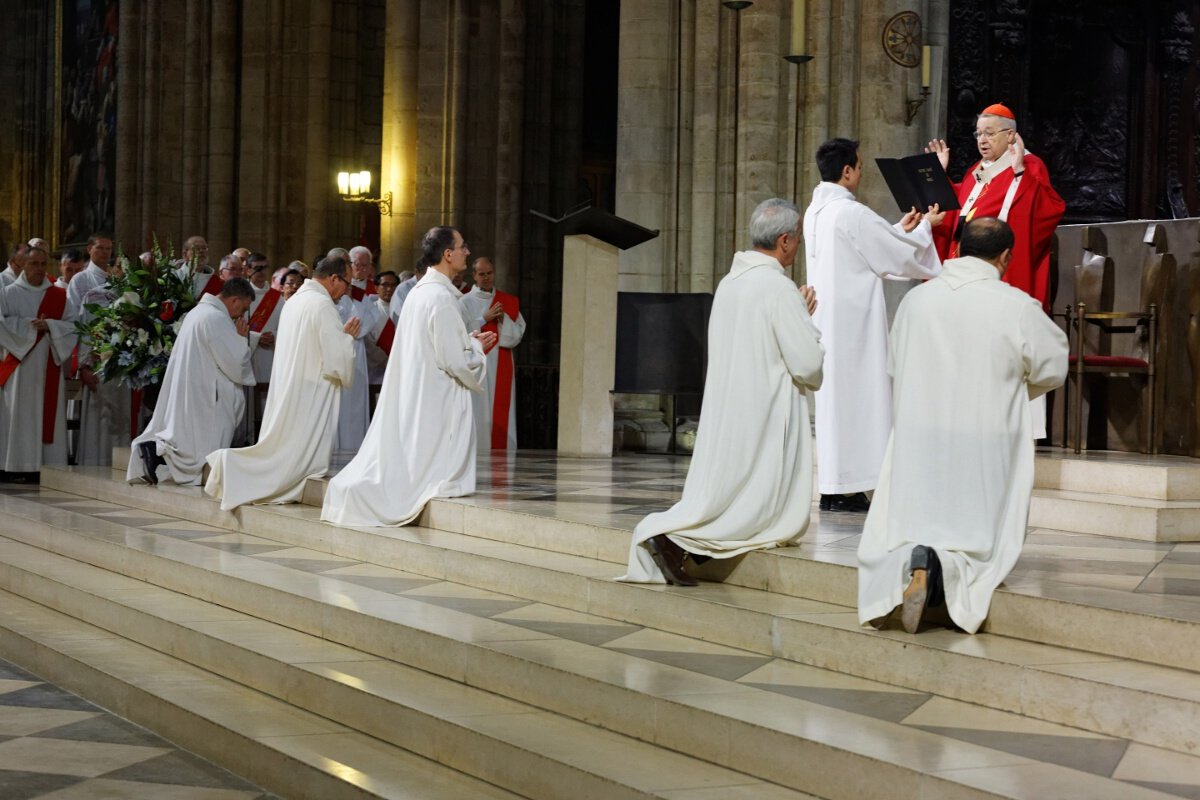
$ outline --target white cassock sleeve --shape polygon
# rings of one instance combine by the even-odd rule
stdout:
[[[937,254],[929,224],[924,220],[910,233],[905,234],[898,224],[894,226],[875,213],[868,210],[856,215],[856,230],[849,238],[865,263],[874,272],[881,277],[892,277],[916,279],[927,279],[935,277],[941,272],[941,264]]]
[[[526,325],[525,321],[522,315],[518,311],[518,316],[516,320],[512,320],[506,314],[502,316],[499,328],[499,339],[498,346],[509,349],[515,348],[522,340]]]
[[[61,365],[69,360],[78,342],[78,335],[74,323],[75,316],[69,304],[65,309],[61,320],[47,320],[48,326],[48,333],[51,343],[51,348],[56,364]]]
[[[37,342],[37,331],[30,325],[31,320],[20,317],[7,308],[2,308],[0,313],[0,348],[6,353],[14,355],[17,359],[24,359]]]
[[[798,289],[788,293],[773,309],[772,328],[785,365],[794,382],[798,387],[816,390],[820,388],[823,378],[823,367],[824,349],[820,342],[820,333],[811,319],[803,296]]]
[[[1036,398],[1062,385],[1067,378],[1069,345],[1065,334],[1045,313],[1037,301],[1032,300],[1021,316],[1020,328],[1023,339],[1022,355],[1026,372],[1026,379],[1030,400]]]
[[[468,336],[459,306],[438,306],[428,322],[436,366],[472,392],[485,392],[486,358],[478,340]]]
[[[251,352],[246,339],[240,336],[230,320],[230,324],[224,325],[224,320],[216,319],[213,324],[206,324],[203,331],[204,339],[214,363],[219,372],[236,385],[246,385],[249,362]]]
[[[323,378],[343,388],[352,386],[355,367],[354,338],[343,332],[342,335],[329,337],[318,335],[321,361],[321,373]],[[316,325],[318,330],[337,328],[340,332],[343,326],[335,306],[322,304],[318,312],[324,319]]]

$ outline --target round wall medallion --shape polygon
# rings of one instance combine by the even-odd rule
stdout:
[[[919,65],[921,57],[921,42],[922,34],[920,17],[915,11],[904,11],[893,16],[884,26],[882,40],[884,49],[890,59],[901,66],[911,68]]]

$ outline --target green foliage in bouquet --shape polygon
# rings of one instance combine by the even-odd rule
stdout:
[[[107,303],[84,302],[84,313],[77,325],[82,345],[92,350],[95,374],[105,382],[118,381],[136,390],[159,383],[164,373],[184,315],[196,305],[192,278],[193,268],[180,269],[175,266],[172,250],[163,253],[155,237],[150,266],[139,259],[130,260],[123,253],[117,252],[122,274],[110,276],[104,288]]]

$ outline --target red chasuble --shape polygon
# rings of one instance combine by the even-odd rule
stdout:
[[[1054,231],[1065,210],[1065,203],[1052,186],[1044,161],[1028,152],[1024,158],[1024,169],[1006,220],[1014,232],[1015,242],[1011,261],[1003,277],[1004,281],[1038,299],[1049,314],[1050,245]],[[1014,175],[1012,169],[1005,169],[984,186],[969,213],[969,218],[999,216]],[[959,211],[951,211],[933,232],[939,255],[944,260],[959,255],[953,231],[961,224]],[[960,204],[964,204],[976,186],[975,173],[981,165],[977,161],[968,171],[962,182],[954,185]]]
[[[60,366],[55,362],[53,351],[48,352],[43,401],[43,421],[42,440],[43,444],[52,444],[54,440],[60,372]],[[51,284],[46,290],[39,305],[38,314],[40,318],[60,320],[65,309],[67,297],[66,290]],[[0,364],[0,386],[5,385],[22,361],[9,352]],[[34,348],[46,334],[40,331],[35,341]]]
[[[492,412],[491,449],[505,450],[507,446],[514,364],[511,348],[500,347],[497,356],[496,386]],[[507,316],[515,322],[519,313],[519,299],[514,296],[495,289],[493,303],[498,302]],[[499,337],[499,325],[495,322],[489,322],[480,329],[484,332],[495,332]]]

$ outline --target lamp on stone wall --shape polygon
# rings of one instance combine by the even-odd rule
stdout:
[[[369,196],[371,185],[371,171],[363,170],[354,172],[339,172],[336,179],[338,192],[342,200],[348,202],[371,203],[376,205],[381,216],[392,216],[392,192],[384,192],[381,197],[373,198]]]

